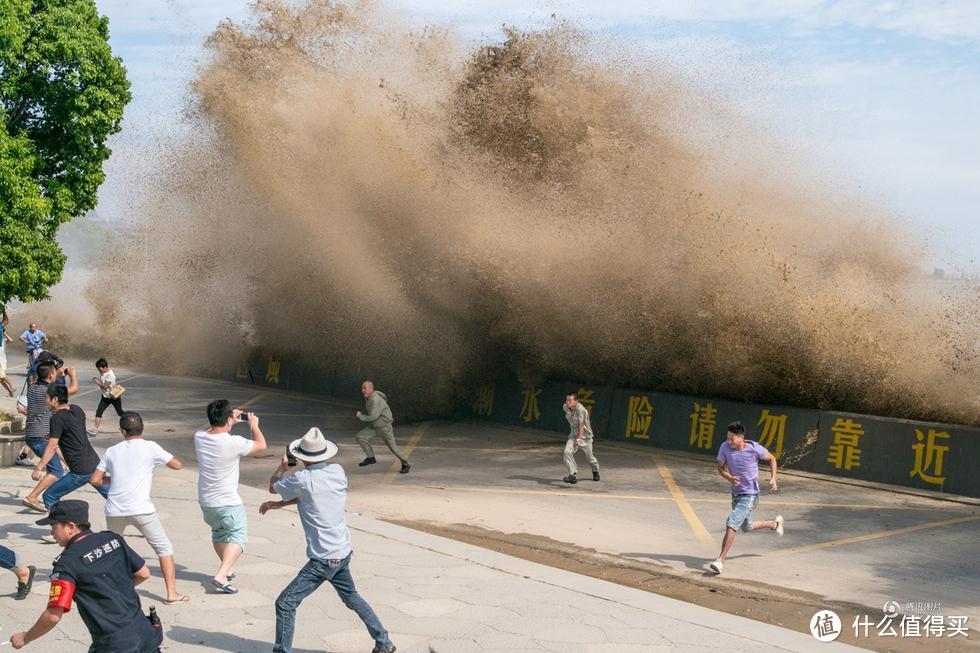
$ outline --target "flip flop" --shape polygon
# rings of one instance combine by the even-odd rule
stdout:
[[[172,600],[166,599],[162,602],[167,605],[173,605],[181,603],[185,603],[189,602],[189,596],[185,595],[181,595],[176,599]]]
[[[232,572],[227,575],[227,580],[229,583],[233,581],[237,576],[237,572]]]
[[[44,504],[36,500],[32,500],[25,496],[21,500],[22,505],[31,509],[37,512],[44,513],[49,513],[48,509],[44,505]]]
[[[223,584],[213,579],[211,581],[212,586],[220,593],[236,594],[240,591],[228,583],[227,582]]]

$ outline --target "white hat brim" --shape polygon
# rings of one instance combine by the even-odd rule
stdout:
[[[311,453],[305,452],[300,448],[302,441],[302,437],[290,443],[288,448],[293,457],[306,462],[322,462],[332,458],[338,453],[339,448],[336,444],[329,440],[324,440],[326,447],[325,451]]]

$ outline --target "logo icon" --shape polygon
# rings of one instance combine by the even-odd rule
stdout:
[[[828,610],[822,610],[815,613],[811,619],[810,624],[810,630],[814,638],[821,642],[830,642],[836,640],[841,632],[841,621],[838,615],[832,611]]]
[[[889,600],[883,604],[882,611],[884,617],[892,618],[896,618],[901,611],[901,606],[897,602],[893,600]]]

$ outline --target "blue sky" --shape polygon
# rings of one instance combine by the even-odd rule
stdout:
[[[689,82],[726,98],[739,112],[762,125],[845,194],[859,194],[912,224],[929,239],[931,251],[923,265],[980,273],[980,37],[980,2],[931,0],[911,1],[803,0],[629,1],[625,0],[541,2],[498,0],[491,2],[448,2],[395,0],[387,5],[419,26],[427,22],[449,25],[473,43],[495,38],[503,23],[521,26],[541,25],[552,13],[572,20],[583,30],[629,39]],[[201,42],[222,18],[247,16],[247,2],[238,0],[95,0],[101,11],[109,17],[113,49],[126,61],[135,99],[127,110],[123,133],[115,137],[99,212],[108,219],[122,209],[139,178],[140,160],[162,135],[180,124],[181,97],[201,52]]]

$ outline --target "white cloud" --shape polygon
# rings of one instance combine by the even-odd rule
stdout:
[[[110,29],[113,35],[121,33],[147,33],[175,35],[181,37],[198,34],[208,34],[220,20],[228,17],[239,18],[247,15],[249,2],[245,0],[208,0],[204,2],[181,0],[96,0],[96,4],[100,11],[110,19]]]
[[[723,23],[783,21],[799,29],[825,29],[845,26],[884,30],[932,40],[966,40],[980,46],[980,2],[940,0],[880,1],[860,0],[622,0],[607,2],[575,0],[552,0],[530,4],[520,0],[466,1],[449,4],[441,0],[395,0],[394,5],[411,13],[444,18],[466,18],[467,22],[475,19],[482,23],[523,22],[545,18],[553,13],[565,18],[587,22],[590,28],[603,28],[616,25],[661,21],[683,22],[706,21]],[[489,15],[496,19],[487,21]]]

